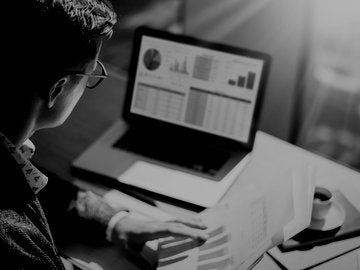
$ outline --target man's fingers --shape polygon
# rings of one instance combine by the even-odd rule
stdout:
[[[200,218],[195,218],[195,217],[193,218],[178,218],[172,222],[180,223],[184,224],[193,228],[203,229],[207,229],[207,227]]]
[[[167,224],[168,228],[168,231],[169,235],[180,236],[185,236],[200,240],[205,241],[208,239],[208,235],[204,232],[202,230],[191,228],[188,226],[181,223],[180,223],[172,222],[174,223],[169,223]]]
[[[184,237],[188,237],[199,240],[204,241],[206,241],[208,238],[207,234],[201,230],[192,228],[188,226],[181,223],[173,222],[168,222],[166,223],[161,223],[153,224],[151,231],[148,231],[150,232],[146,234],[146,240],[152,240],[161,238],[165,238],[170,236],[179,237],[177,236]]]
[[[186,238],[190,238],[200,242],[206,241],[209,237],[203,229],[199,229],[199,227],[203,227],[198,220],[193,220],[189,222],[186,222],[186,226],[182,221],[184,220],[178,220],[174,222],[140,221],[129,217],[128,217],[119,222],[116,233],[119,235],[119,239],[124,238],[126,242],[129,247],[138,250],[145,242],[157,239],[164,238],[173,237],[178,238],[173,242],[178,242],[180,238],[185,239]]]

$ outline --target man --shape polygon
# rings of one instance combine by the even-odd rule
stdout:
[[[33,146],[28,139],[37,130],[59,126],[66,120],[86,88],[95,88],[105,76],[106,72],[98,58],[103,39],[111,36],[116,17],[109,3],[104,0],[13,0],[2,3],[2,37],[4,48],[2,59],[3,69],[2,77],[3,83],[0,99],[0,166],[1,170],[0,209],[0,249],[2,269],[6,266],[10,269],[65,269],[56,247],[56,237],[54,233],[71,227],[65,219],[67,215],[74,215],[84,220],[95,221],[104,238],[115,243],[121,241],[127,248],[139,250],[146,241],[170,235],[181,235],[203,240],[208,238],[202,230],[206,227],[198,220],[187,221],[187,225],[180,222],[146,222],[135,220],[129,212],[123,211],[117,213],[98,196],[88,191],[82,191],[66,182],[47,177],[29,161],[33,152]]]

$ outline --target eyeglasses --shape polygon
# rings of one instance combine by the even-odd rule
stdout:
[[[72,74],[78,76],[88,76],[88,80],[86,86],[86,87],[90,89],[94,89],[96,87],[106,78],[107,78],[108,74],[106,70],[104,65],[98,60],[97,61],[97,65],[95,71],[92,73],[86,73],[72,72],[68,72],[68,74]]]

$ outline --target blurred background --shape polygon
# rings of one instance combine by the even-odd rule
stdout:
[[[195,36],[204,39],[265,52],[272,56],[272,63],[261,116],[260,129],[268,133],[293,143],[360,171],[360,0],[241,0],[136,0],[112,0],[119,19],[112,39],[105,42],[101,56],[110,71],[114,75],[127,73],[131,52],[133,31],[137,26],[144,25],[177,33]]]

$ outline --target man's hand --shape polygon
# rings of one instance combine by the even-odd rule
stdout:
[[[130,214],[118,222],[113,230],[112,239],[114,243],[122,242],[127,248],[136,251],[140,251],[145,243],[145,242],[161,238],[165,238],[171,236],[178,236],[189,237],[202,242],[206,241],[208,237],[206,233],[203,230],[207,228],[199,219],[182,220],[178,219],[173,221],[163,222],[148,220],[150,221],[136,218]]]

